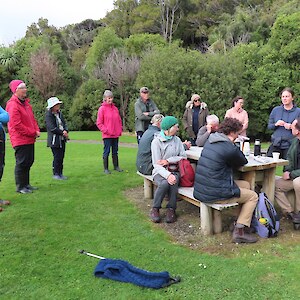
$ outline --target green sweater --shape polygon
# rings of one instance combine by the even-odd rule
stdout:
[[[284,167],[284,171],[286,171],[290,172],[290,178],[293,179],[294,179],[300,176],[300,170],[297,165],[298,159],[297,157],[299,144],[300,142],[298,138],[294,138],[288,151],[287,158],[289,162],[289,164],[288,165]]]

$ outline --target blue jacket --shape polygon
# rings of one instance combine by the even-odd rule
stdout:
[[[7,123],[9,120],[9,115],[6,110],[4,110],[0,105],[0,128],[3,130],[4,136],[5,139],[5,131],[3,127],[2,123]]]
[[[200,201],[209,203],[219,200],[225,200],[234,197],[240,197],[240,190],[233,178],[233,171],[246,164],[247,163],[247,159],[237,146],[232,143],[227,136],[221,133],[212,133],[205,144],[197,165],[195,177],[194,192],[194,197]]]
[[[278,120],[282,120],[288,123],[292,123],[296,118],[300,117],[300,108],[298,108],[295,103],[293,107],[291,110],[286,110],[283,105],[278,106],[274,108],[271,112],[270,117],[269,115],[268,129],[273,130],[274,130],[274,132],[271,137],[271,141],[273,145],[281,149],[288,149],[290,145],[293,138],[293,136],[291,130],[287,130],[282,126],[275,126],[275,124]]]

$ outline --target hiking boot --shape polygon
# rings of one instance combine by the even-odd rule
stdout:
[[[169,223],[174,223],[176,221],[176,217],[175,210],[171,208],[167,208],[166,217],[166,222]]]
[[[233,232],[232,239],[233,244],[234,243],[253,243],[257,242],[258,238],[253,235],[249,233],[246,232],[245,228],[238,228],[236,226]]]
[[[159,209],[157,208],[152,208],[150,212],[150,217],[152,222],[157,223],[159,223],[161,220],[159,212]]]

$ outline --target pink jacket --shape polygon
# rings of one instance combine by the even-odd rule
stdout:
[[[37,122],[34,117],[33,111],[31,106],[29,103],[30,99],[26,98],[23,104],[14,94],[8,101],[6,106],[6,110],[10,117],[8,124],[8,130],[12,146],[14,147],[22,145],[34,144],[36,139],[36,132],[40,132]]]
[[[98,111],[97,119],[96,124],[98,128],[102,133],[102,138],[116,138],[122,135],[122,123],[120,115],[117,107],[113,104],[108,104],[107,102],[103,102]]]

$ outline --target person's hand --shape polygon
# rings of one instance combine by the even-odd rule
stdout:
[[[38,131],[36,131],[36,138],[40,137],[40,132]]]
[[[287,171],[283,173],[282,178],[285,180],[289,180],[290,178],[290,172]]]
[[[65,129],[63,132],[63,136],[66,138],[68,138],[68,133]]]
[[[275,124],[275,126],[284,126],[285,122],[282,120],[278,120]]]
[[[170,163],[166,160],[158,160],[157,163],[159,165],[166,166]]]
[[[168,183],[171,185],[177,184],[176,183],[176,176],[172,174],[170,174],[167,179]]]
[[[208,133],[211,133],[212,129],[212,125],[211,124],[207,124],[206,127]]]
[[[149,116],[149,112],[144,112],[142,113],[146,116]]]
[[[182,143],[185,145],[186,145],[187,150],[190,149],[191,146],[191,142],[186,140]]]
[[[284,123],[284,125],[285,129],[290,130],[291,128],[291,124],[289,123]]]

